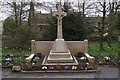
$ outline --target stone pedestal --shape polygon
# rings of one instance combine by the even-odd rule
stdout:
[[[64,39],[56,39],[54,43],[53,47],[48,56],[46,56],[43,62],[43,65],[58,65],[56,64],[65,65],[77,65],[78,63],[75,57],[71,55],[70,51],[69,51],[65,42]]]

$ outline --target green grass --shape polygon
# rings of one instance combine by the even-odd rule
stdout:
[[[115,55],[113,54],[117,55],[118,53],[119,48],[118,47],[118,42],[116,42],[112,43],[112,47],[108,47],[106,42],[105,44],[104,42],[104,48],[105,50],[104,51],[100,51],[99,48],[99,43],[97,42],[91,42],[89,43],[88,52],[92,55],[99,55],[99,54],[103,56],[112,54]]]
[[[0,62],[2,61],[2,57],[1,59],[2,55],[2,48],[0,48]]]
[[[16,55],[17,56],[28,55],[32,54],[31,50],[17,50],[7,49],[3,49],[2,52],[3,57],[5,55]]]

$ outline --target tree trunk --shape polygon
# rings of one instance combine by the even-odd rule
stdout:
[[[85,2],[83,2],[82,9],[83,7],[83,12],[82,10],[83,14],[81,15],[85,16]]]
[[[22,23],[22,15],[23,9],[22,11],[23,6],[23,2],[21,2],[20,14],[19,23],[20,27]]]
[[[34,24],[35,23],[34,19],[35,21],[34,9],[34,3],[32,2],[30,2],[30,7],[28,20],[28,25],[30,26]]]
[[[78,9],[80,13],[80,4],[79,0],[78,1]]]
[[[28,20],[28,42],[30,42],[31,38],[31,31],[32,29],[31,28],[35,26],[35,21],[34,8],[34,3],[32,2],[30,2],[30,7]]]
[[[100,43],[100,51],[103,51],[104,49],[103,45],[104,39],[104,35],[103,37],[105,25],[105,21],[106,9],[105,10],[106,6],[106,2],[103,2],[103,11],[102,24],[101,31],[100,38],[101,36]]]
[[[112,39],[112,35],[113,37],[112,32],[112,26],[114,26],[112,21],[114,20],[114,2],[112,2],[112,6],[110,3],[110,11],[109,18],[109,22],[110,26],[109,24],[108,35],[108,42],[107,40],[108,47],[111,47]]]
[[[18,26],[18,20],[17,7],[16,2],[13,2],[13,7],[15,15],[15,22],[17,28]]]

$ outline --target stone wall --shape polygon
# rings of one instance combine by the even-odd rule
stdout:
[[[31,43],[32,53],[39,53],[39,52],[45,55],[49,54],[50,50],[51,50],[54,43],[54,41],[38,41],[32,40]],[[67,46],[69,50],[70,50],[72,54],[77,54],[79,52],[87,53],[88,49],[87,50],[88,46],[88,40],[83,40],[85,41],[66,41]]]

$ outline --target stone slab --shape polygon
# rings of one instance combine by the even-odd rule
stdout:
[[[74,56],[73,57],[70,61],[68,59],[64,60],[61,61],[60,59],[61,63],[60,61],[59,65],[78,65],[78,62]],[[51,62],[47,61],[47,57],[49,56],[45,56],[44,60],[43,61],[42,65],[58,65],[58,62],[54,60],[52,61],[54,62],[49,61]],[[64,59],[65,59],[65,58],[64,57]],[[65,62],[64,63],[64,61],[65,61]],[[67,61],[67,62],[66,63],[66,61]]]
[[[70,51],[69,51],[65,53],[61,52],[63,53],[59,52],[53,53],[51,49],[49,56],[47,57],[50,58],[72,58],[71,53],[70,55]]]
[[[64,70],[59,71],[57,70],[53,70],[41,71],[22,71],[24,70],[20,71],[24,73],[30,73],[28,72],[32,73],[30,72],[43,73],[45,72],[52,73],[50,72],[54,73],[52,72],[57,73],[61,73],[59,72],[64,73],[72,73],[70,72],[75,73],[89,73],[100,72],[97,70],[66,70],[68,71]]]

